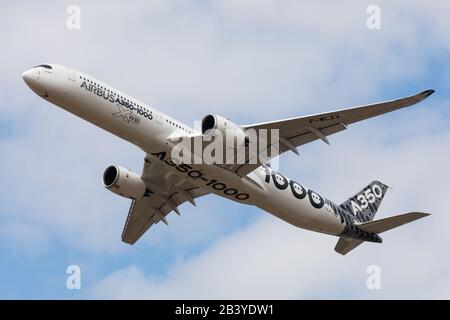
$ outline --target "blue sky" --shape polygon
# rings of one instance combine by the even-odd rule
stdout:
[[[449,260],[446,245],[450,240],[446,200],[450,191],[448,164],[450,160],[449,70],[450,35],[447,15],[450,5],[440,1],[349,1],[339,2],[246,0],[191,1],[171,0],[167,1],[137,1],[131,6],[119,1],[74,1],[10,2],[2,5],[0,24],[3,63],[0,78],[0,172],[4,182],[0,184],[0,298],[150,298],[450,298]],[[134,247],[120,243],[120,235],[130,202],[103,189],[100,178],[105,168],[114,162],[140,173],[144,155],[141,150],[40,99],[26,87],[20,75],[28,68],[44,62],[58,63],[80,69],[190,125],[209,113],[217,113],[242,124],[292,117],[402,97],[433,87],[437,93],[420,105],[356,125],[331,138],[331,147],[319,142],[300,148],[301,158],[286,153],[280,160],[280,171],[339,203],[376,178],[391,186],[377,218],[417,210],[433,213],[431,217],[385,234],[382,246],[366,244],[343,258],[334,252],[335,238],[301,230],[253,207],[244,207],[214,196],[200,198],[196,209],[189,204],[181,206],[182,216],[169,215],[169,227],[160,224],[152,228]],[[73,263],[81,267],[82,290],[66,289],[66,268]],[[371,265],[379,265],[382,275],[382,290],[367,290],[367,267]],[[81,30],[66,29],[67,8],[72,3],[81,8]],[[368,30],[366,8],[373,3],[381,8],[381,30]]]

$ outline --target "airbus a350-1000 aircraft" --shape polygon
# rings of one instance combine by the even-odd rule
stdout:
[[[179,215],[179,206],[186,201],[195,205],[195,198],[211,193],[244,204],[256,206],[298,227],[339,237],[335,250],[341,254],[347,253],[365,241],[381,243],[380,233],[429,215],[421,212],[412,212],[378,220],[373,220],[388,187],[378,180],[372,182],[342,204],[336,204],[313,191],[273,170],[269,163],[272,158],[287,151],[298,153],[297,147],[316,140],[328,141],[327,136],[343,130],[353,123],[416,104],[431,95],[435,91],[429,90],[401,99],[308,116],[248,125],[238,125],[218,115],[208,115],[203,118],[200,129],[196,130],[84,73],[61,65],[51,64],[41,64],[23,73],[23,79],[34,92],[46,100],[136,145],[146,153],[142,174],[138,175],[118,165],[109,166],[103,173],[103,184],[108,190],[132,200],[122,235],[122,241],[132,245],[153,225],[161,221],[168,225],[167,216],[172,210]],[[228,164],[185,163],[173,160],[174,137],[189,139],[206,136],[214,130],[223,132],[232,127],[246,141],[246,133],[252,129],[256,131],[278,129],[278,149],[263,160]]]

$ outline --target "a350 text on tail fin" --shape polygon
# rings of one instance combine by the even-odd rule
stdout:
[[[351,213],[361,222],[366,222],[374,220],[375,215],[388,188],[388,186],[378,181],[373,181],[371,183],[356,194],[340,205],[340,207],[347,211]]]

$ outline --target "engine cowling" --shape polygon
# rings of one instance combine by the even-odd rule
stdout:
[[[145,194],[146,190],[146,185],[140,176],[134,173],[129,170],[116,165],[113,165],[106,168],[103,175],[103,183],[104,187],[113,192],[124,197],[136,200],[140,198]]]
[[[246,134],[244,130],[238,125],[229,120],[222,117],[218,115],[210,115],[205,116],[202,120],[202,124],[201,128],[202,130],[202,134],[207,137],[214,134],[215,130],[219,130],[225,140],[226,147],[231,148],[240,147],[243,143],[248,144],[249,139]],[[234,139],[227,139],[231,137]]]

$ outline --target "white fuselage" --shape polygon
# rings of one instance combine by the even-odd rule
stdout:
[[[194,165],[184,166],[182,170],[169,162],[173,144],[168,141],[167,137],[177,131],[184,135],[201,134],[193,129],[178,121],[82,72],[59,65],[52,64],[51,69],[43,67],[32,68],[24,73],[23,78],[33,91],[50,102],[134,144],[146,152],[150,158],[161,161],[169,170],[192,181],[195,185],[219,196],[242,203],[256,206],[298,227],[334,235],[338,235],[344,230],[345,224],[337,207],[330,201],[273,171],[267,167],[261,167],[242,178],[233,172],[216,165]]]

